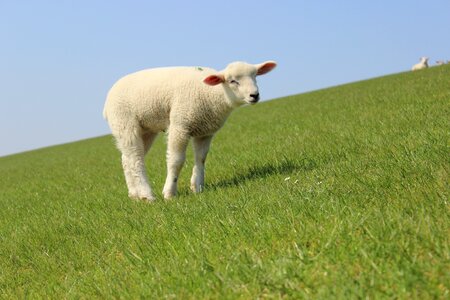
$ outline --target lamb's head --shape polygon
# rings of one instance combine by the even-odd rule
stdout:
[[[420,59],[422,63],[427,63],[429,59],[428,57],[421,57]]]
[[[260,98],[256,80],[256,76],[262,75],[268,73],[276,67],[276,63],[273,61],[268,61],[263,63],[254,65],[243,62],[235,62],[228,65],[223,71],[209,76],[204,79],[204,83],[214,86],[222,83],[227,97],[237,105],[248,103],[249,104],[254,104],[258,102]]]

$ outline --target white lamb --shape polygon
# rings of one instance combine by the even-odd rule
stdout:
[[[204,167],[206,158],[213,135],[220,129],[233,109],[244,104],[256,104],[260,98],[255,76],[266,74],[276,67],[276,63],[271,61],[255,65],[239,62],[230,63],[224,70],[219,72],[210,68],[196,67],[174,67],[150,69],[127,75],[116,82],[108,94],[103,113],[108,122],[118,147],[122,154],[122,164],[130,197],[150,201],[156,199],[147,180],[144,158],[159,132],[166,131],[168,135],[167,156],[167,176],[163,191],[164,198],[168,199],[176,195],[178,177],[185,159],[185,150],[192,136],[195,155],[195,163],[191,179],[191,189],[195,192],[200,192],[204,185]]]
[[[423,69],[428,68],[428,59],[430,58],[426,57],[421,57],[420,60],[421,61],[417,64],[416,64],[412,67],[412,71],[420,70]]]

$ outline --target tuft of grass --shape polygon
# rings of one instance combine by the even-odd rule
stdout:
[[[449,142],[450,65],[421,71],[398,74],[270,101],[236,111],[214,140],[207,164],[207,186],[204,194],[192,195],[188,188],[193,161],[191,149],[179,183],[180,196],[167,203],[161,199],[152,205],[128,200],[118,152],[108,136],[0,158],[0,298],[186,298],[190,299],[279,298],[449,298],[449,248]],[[162,190],[165,174],[164,139],[159,137],[147,158],[149,176],[155,192]]]

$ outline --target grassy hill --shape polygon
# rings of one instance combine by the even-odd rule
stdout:
[[[180,196],[169,202],[163,201],[161,195],[165,174],[165,139],[160,136],[147,158],[150,179],[159,199],[154,205],[128,200],[119,155],[110,136],[93,139],[0,158],[0,298],[139,298],[282,298],[449,298],[450,267],[449,234],[449,143],[450,65],[421,71],[393,75],[280,99],[237,110],[214,140],[207,164],[206,191],[199,195],[190,194],[188,187],[193,158],[191,149],[179,183]]]

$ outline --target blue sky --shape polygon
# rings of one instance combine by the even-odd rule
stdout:
[[[340,84],[407,70],[423,56],[429,56],[432,63],[441,59],[450,60],[450,0],[346,1],[263,1],[174,1],[170,0],[158,1],[50,1],[2,0],[0,6],[0,156],[106,134],[110,131],[101,115],[106,94],[113,83],[123,75],[145,68],[179,65],[208,66],[221,70],[231,61],[241,60],[257,63],[267,60],[276,60],[279,65],[275,71],[258,79],[263,101]]]

